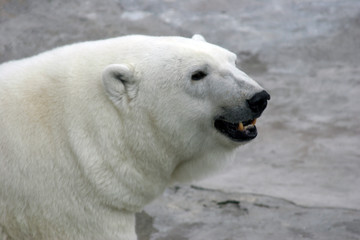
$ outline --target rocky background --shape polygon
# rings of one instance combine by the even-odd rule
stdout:
[[[137,230],[140,239],[163,240],[208,239],[221,240],[244,239],[281,239],[360,240],[360,44],[360,1],[356,0],[251,0],[186,0],[182,1],[164,0],[0,0],[0,62],[27,57],[58,46],[81,41],[100,39],[129,34],[178,35],[189,37],[196,33],[202,33],[208,41],[225,47],[238,54],[238,66],[266,88],[272,97],[268,108],[258,122],[259,136],[251,143],[239,149],[236,159],[221,172],[191,186],[181,185],[169,188],[163,196],[145,208],[137,217]]]

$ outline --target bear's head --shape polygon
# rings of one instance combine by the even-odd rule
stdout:
[[[191,39],[176,37],[137,37],[132,43],[130,49],[141,48],[141,53],[137,50],[132,54],[120,57],[117,64],[110,65],[103,71],[103,83],[108,96],[123,115],[136,126],[131,134],[137,136],[137,140],[144,143],[150,141],[152,145],[157,147],[159,152],[163,151],[167,154],[174,153],[175,157],[171,166],[173,178],[177,180],[200,175],[192,172],[208,167],[204,165],[221,162],[224,157],[238,146],[248,142],[257,136],[256,121],[265,108],[270,96],[263,88],[243,72],[236,67],[236,55],[221,47],[207,43],[202,36],[196,35]]]

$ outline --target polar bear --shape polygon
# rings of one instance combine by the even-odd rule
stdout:
[[[173,182],[186,181],[200,177],[223,164],[224,159],[230,158],[237,147],[255,138],[257,134],[255,122],[265,108],[270,97],[268,93],[235,65],[236,55],[225,49],[206,42],[202,36],[196,34],[192,39],[179,37],[155,37],[135,35],[104,40],[80,43],[62,47],[23,60],[13,61],[0,65],[0,239],[75,239],[136,240],[134,214],[159,195]]]

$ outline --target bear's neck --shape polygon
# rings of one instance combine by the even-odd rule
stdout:
[[[97,110],[94,105],[89,109],[82,109],[82,114],[76,114],[68,122],[70,131],[69,136],[73,151],[76,157],[73,161],[77,161],[83,170],[86,177],[91,182],[91,186],[95,189],[100,200],[110,206],[131,211],[139,211],[147,204],[162,193],[171,181],[171,175],[177,164],[182,158],[181,154],[174,150],[172,145],[167,143],[156,133],[156,129],[153,129],[149,126],[139,120],[143,116],[125,116],[120,113],[114,108],[108,104],[101,104],[101,100],[97,99],[99,107]],[[83,137],[79,140],[79,136]]]

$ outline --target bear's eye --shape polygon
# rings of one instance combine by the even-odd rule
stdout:
[[[202,79],[206,77],[207,75],[208,74],[202,71],[196,71],[196,72],[192,74],[191,78],[193,81],[197,81]]]

